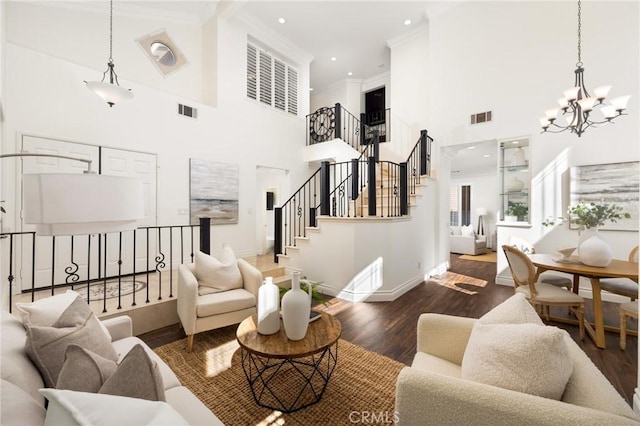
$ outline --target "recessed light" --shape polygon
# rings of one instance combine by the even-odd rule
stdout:
[[[352,76],[353,74],[353,72],[348,72],[348,74],[347,72],[348,76]]]
[[[519,141],[512,141],[512,144],[516,145],[519,144]]]
[[[278,21],[280,24],[284,24],[286,23],[286,19],[281,17],[279,19],[278,17]]]
[[[315,89],[311,87],[310,86],[309,91],[313,91]]]
[[[473,146],[470,146],[466,148],[470,150],[470,149],[474,149],[477,147]]]
[[[492,156],[489,154],[484,154],[483,156],[484,158],[488,158]]]
[[[404,25],[407,26],[411,24],[412,23],[411,19],[407,19],[404,21]]]
[[[331,59],[330,57],[331,61],[335,61],[338,59],[335,57],[331,57]]]

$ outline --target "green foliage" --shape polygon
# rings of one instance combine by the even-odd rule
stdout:
[[[592,228],[596,228],[603,225],[608,221],[615,223],[619,220],[631,217],[629,213],[623,211],[623,207],[613,204],[597,204],[592,202],[588,204],[582,200],[577,205],[569,207],[567,211],[568,217],[560,217],[556,219],[548,218],[542,223],[545,226],[552,226],[558,223],[569,222],[578,226],[578,230],[582,230]]]
[[[528,213],[528,209],[527,205],[521,202],[509,202],[508,209],[507,207],[506,213],[507,215],[512,216],[523,217],[527,215]]]
[[[326,303],[327,301],[317,290],[317,286],[323,282],[317,282],[311,281],[303,277],[300,281],[300,288],[306,293],[308,293],[308,285],[311,285],[312,291],[312,301],[322,304]],[[279,286],[280,297],[281,299],[288,290],[291,290],[288,288]]]

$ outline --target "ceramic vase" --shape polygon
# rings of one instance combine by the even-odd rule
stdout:
[[[516,177],[514,177],[508,182],[507,187],[507,191],[510,192],[519,192],[523,190],[524,188],[524,182]]]
[[[518,147],[514,152],[512,158],[512,165],[515,166],[522,166],[526,165],[526,161],[525,154],[524,150],[520,147]]]
[[[257,332],[264,335],[269,335],[277,333],[280,328],[280,304],[279,289],[273,282],[273,277],[266,277],[262,285],[259,290],[257,311],[258,323]]]
[[[596,228],[592,228],[594,231],[588,233],[587,237],[579,244],[578,251],[580,261],[585,265],[597,267],[605,267],[609,265],[613,257],[612,251],[608,244],[601,238]]]
[[[311,306],[311,301],[312,289],[310,285],[308,287],[308,294],[300,288],[300,276],[299,272],[292,272],[292,289],[286,292],[282,299],[282,316],[284,329],[288,339],[293,340],[300,340],[304,338],[306,334],[309,322],[309,318]]]

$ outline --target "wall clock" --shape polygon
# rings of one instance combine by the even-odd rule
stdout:
[[[333,137],[335,128],[335,114],[333,108],[322,107],[310,116],[309,129],[311,139],[316,143],[327,141]]]

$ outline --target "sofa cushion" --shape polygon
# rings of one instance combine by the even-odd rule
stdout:
[[[82,296],[78,293],[72,290],[67,290],[66,292],[34,301],[30,303],[16,303],[16,308],[21,317],[23,324],[30,325],[45,326],[50,327],[57,321],[65,310],[77,299],[83,300]],[[102,328],[111,341],[111,337],[106,327],[100,323]]]
[[[208,317],[214,315],[237,311],[253,307],[256,305],[256,297],[248,291],[243,289],[236,289],[228,291],[200,296],[197,301],[196,314],[199,317]]]
[[[225,426],[193,393],[183,386],[179,386],[169,389],[166,393],[167,402],[180,414],[185,418],[190,425],[197,426]]]
[[[464,225],[460,227],[461,231],[461,236],[475,237],[475,233],[474,229],[472,225]]]
[[[237,265],[237,259],[231,248],[226,245],[218,259],[201,252],[196,252],[194,274],[198,281],[200,294],[206,294],[226,291],[234,289],[242,288],[242,277]]]
[[[117,365],[115,361],[103,357],[79,346],[74,344],[69,344],[66,349],[64,363],[61,370],[56,384],[56,388],[84,392],[98,392],[105,382],[116,370]]]
[[[179,380],[175,374],[167,364],[141,340],[136,337],[130,337],[122,339],[113,342],[114,347],[119,354],[121,354],[121,358],[124,358],[128,352],[132,350],[133,347],[139,344],[146,351],[148,356],[157,364],[161,376],[165,391],[171,388],[176,387],[181,385]]]
[[[458,378],[462,378],[461,366],[436,356],[422,352],[417,352],[411,365],[412,368],[416,368],[421,370]]]
[[[43,404],[38,402],[44,398],[39,394],[36,400],[28,393],[21,388],[10,382],[3,379],[0,382],[0,424],[4,426],[39,426],[43,425],[45,421],[46,411]]]
[[[102,330],[100,323],[85,302],[77,298],[63,313],[53,326],[49,327],[27,325],[27,333],[26,352],[39,370],[47,387],[55,387],[58,377],[64,363],[64,355],[69,344],[76,344],[108,359],[117,360],[118,356],[110,340]]]
[[[524,294],[516,293],[479,318],[478,322],[485,324],[517,324],[528,323],[537,324],[542,326],[544,324],[535,310],[528,301]]]
[[[26,392],[44,408],[44,399],[37,389],[44,387],[44,383],[39,371],[27,355],[25,351],[26,331],[20,319],[2,310],[1,317],[0,350],[0,360],[1,366],[0,371],[2,379],[12,383]]]
[[[525,393],[558,400],[562,397],[573,368],[573,363],[564,338],[566,332],[557,328],[528,323],[520,324],[484,324],[479,322],[474,325],[462,362],[462,378]]]
[[[452,226],[451,228],[450,226],[450,235],[462,235],[462,232],[460,227],[456,226]]]
[[[117,366],[114,372],[104,383],[97,393],[144,399],[154,401],[166,401],[164,387],[159,369],[157,363],[150,359],[145,350],[142,346],[138,344],[131,349]]]
[[[49,406],[46,417],[45,426],[56,426],[60,425],[71,426],[81,425],[86,426],[141,426],[145,425],[170,426],[178,426],[189,425],[185,419],[167,403],[162,401],[151,401],[143,399],[125,397],[113,395],[79,392],[67,390],[47,389],[42,389],[41,393],[49,400]]]
[[[562,401],[567,403],[595,409],[627,417],[635,420],[639,420],[634,412],[606,378],[574,341],[569,336],[565,336],[565,341],[569,352],[573,362],[573,371],[569,379],[564,393],[562,397]]]
[[[560,287],[547,283],[539,282],[534,285],[537,293],[536,300],[542,302],[554,302],[575,303],[577,304],[583,302],[583,298],[579,295]],[[523,294],[528,298],[530,298],[531,292],[529,286],[521,286],[516,289],[516,292]]]

